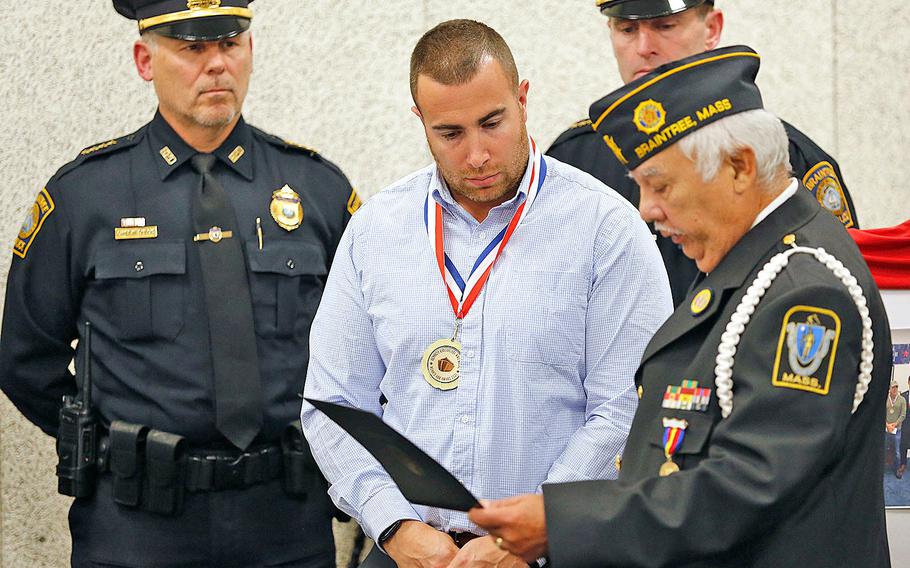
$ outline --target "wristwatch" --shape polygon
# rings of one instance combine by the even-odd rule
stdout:
[[[396,533],[401,526],[404,520],[403,519],[399,519],[382,531],[378,538],[377,544],[381,547]]]

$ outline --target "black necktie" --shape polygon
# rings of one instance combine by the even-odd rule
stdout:
[[[198,234],[194,239],[201,263],[205,300],[209,322],[209,333],[214,375],[216,426],[225,437],[240,449],[246,449],[258,433],[262,425],[262,390],[259,369],[251,299],[245,264],[237,229],[235,215],[224,189],[211,173],[216,157],[210,154],[197,154],[191,160],[194,169],[202,175],[193,206],[193,223]]]

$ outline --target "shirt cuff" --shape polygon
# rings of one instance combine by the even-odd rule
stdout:
[[[406,500],[397,487],[392,486],[383,488],[375,494],[366,502],[361,510],[361,525],[366,535],[376,542],[383,530],[398,520],[422,520],[410,503]]]

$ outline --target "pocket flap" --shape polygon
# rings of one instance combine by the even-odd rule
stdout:
[[[291,241],[279,241],[273,240],[264,242],[262,250],[259,249],[257,242],[250,242],[246,244],[250,270],[259,273],[272,273],[293,276],[304,274],[321,275],[327,274],[325,254],[322,248],[312,243],[297,240]]]
[[[697,454],[701,452],[713,428],[714,423],[713,414],[693,411],[685,411],[666,409],[659,413],[656,426],[651,441],[652,445],[663,448],[663,437],[665,429],[662,418],[672,418],[684,420],[688,423],[683,440],[682,446],[675,452],[680,455]]]
[[[96,255],[95,262],[95,276],[99,279],[126,278],[143,278],[154,275],[167,274],[184,274],[186,270],[186,250],[184,241],[170,241],[168,242],[128,242],[100,249]]]

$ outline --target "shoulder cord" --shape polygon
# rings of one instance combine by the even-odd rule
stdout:
[[[863,292],[856,279],[841,262],[821,248],[798,247],[793,244],[793,248],[780,253],[771,258],[759,272],[736,309],[722,336],[716,359],[715,376],[716,392],[723,419],[731,414],[733,407],[733,390],[732,370],[737,347],[745,328],[761,299],[779,273],[786,267],[791,256],[800,253],[811,255],[833,272],[848,289],[850,295],[858,309],[862,322],[862,348],[859,367],[860,371],[854,397],[851,414],[856,412],[868,390],[873,368],[873,335],[871,318]]]

